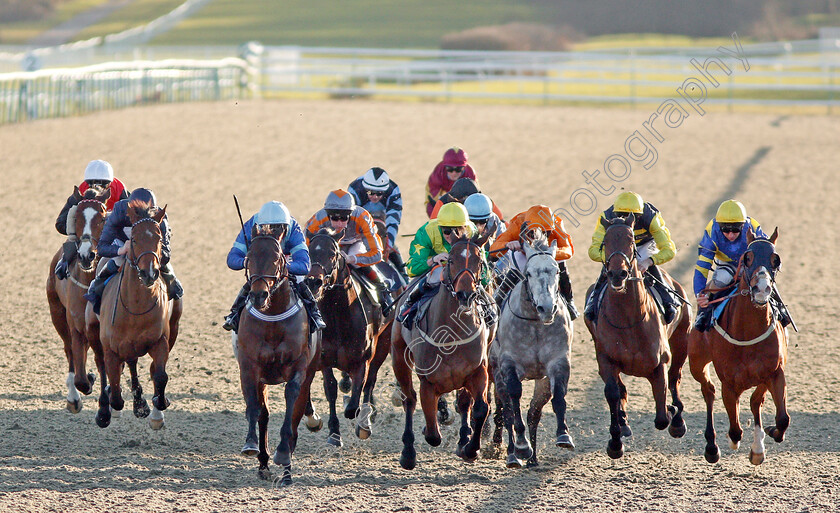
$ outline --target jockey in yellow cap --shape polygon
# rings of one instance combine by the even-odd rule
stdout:
[[[617,217],[634,216],[634,231],[639,270],[643,273],[648,272],[654,279],[652,287],[657,289],[663,302],[665,324],[673,321],[680,305],[675,299],[671,291],[664,283],[659,266],[673,259],[677,251],[664,220],[657,208],[642,199],[637,193],[627,191],[618,195],[613,206],[604,211],[599,218],[588,253],[592,261],[603,262],[605,257],[603,253],[603,241],[606,231],[601,220],[611,220]],[[607,282],[603,271],[587,301],[584,314],[592,323],[597,321],[597,303],[601,288]]]

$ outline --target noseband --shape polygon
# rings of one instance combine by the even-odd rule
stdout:
[[[464,268],[457,272],[454,278],[451,275],[451,256],[455,250],[456,246],[465,244],[469,247],[475,247],[479,253],[479,263],[480,261],[479,274],[481,269],[485,264],[480,258],[481,248],[474,242],[470,240],[459,240],[452,245],[449,253],[450,257],[447,261],[444,279],[442,280],[444,285],[451,295],[456,296],[455,286],[463,274],[467,274],[473,279],[474,283],[478,283],[479,279],[473,271],[469,269],[469,263],[471,252],[468,251],[465,261]],[[469,300],[470,301],[476,297],[474,293]]]
[[[269,235],[257,235],[251,241],[251,247],[256,240],[271,240],[275,245],[276,251],[278,256],[276,260],[277,263],[274,274],[251,274],[248,269],[247,262],[245,267],[246,275],[246,279],[250,287],[253,288],[253,284],[263,281],[268,289],[269,298],[273,295],[283,282],[288,276],[285,256],[282,251],[280,239]],[[268,282],[273,279],[273,283]]]
[[[106,205],[101,201],[96,199],[84,199],[77,204],[77,212],[84,211],[90,204],[98,211],[102,212],[102,208]],[[83,234],[77,238],[76,245],[77,251],[83,242],[90,242],[92,246],[98,243],[98,238],[94,238],[92,234]]]
[[[160,224],[152,218],[142,218],[134,223],[132,226],[132,235],[130,241],[130,249],[131,253],[126,260],[130,267],[139,273],[140,271],[139,264],[139,260],[146,255],[152,255],[158,266],[160,266],[160,257],[157,251],[145,251],[138,255],[135,255],[134,248],[134,241],[133,232],[135,227],[140,224],[146,222],[152,222],[157,228],[160,233]]]

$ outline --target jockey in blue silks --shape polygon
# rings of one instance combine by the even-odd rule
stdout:
[[[258,212],[244,223],[227,257],[227,266],[233,270],[242,270],[245,266],[245,259],[251,238],[252,230],[255,225],[268,225],[272,227],[272,232],[280,238],[283,252],[290,257],[287,266],[288,275],[295,277],[290,282],[305,306],[315,331],[326,327],[312,293],[303,280],[310,269],[310,261],[308,248],[300,226],[281,202],[271,201],[264,204]],[[242,309],[245,305],[250,288],[247,282],[241,289],[234,302],[229,315],[225,317],[225,322],[223,326],[226,330],[237,330]]]

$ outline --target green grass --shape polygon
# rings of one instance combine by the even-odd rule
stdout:
[[[732,38],[697,38],[680,35],[658,34],[643,33],[639,34],[626,33],[628,34],[612,34],[593,37],[574,45],[574,49],[579,51],[628,48],[659,47],[716,47],[720,45],[732,45]],[[749,40],[741,40],[746,44]]]
[[[42,20],[11,23],[0,23],[0,44],[24,44],[30,39],[44,31],[71,19],[80,13],[97,6],[105,3],[110,0],[68,0],[58,4],[52,15]]]
[[[116,33],[145,24],[168,13],[182,4],[184,0],[134,0],[125,7],[117,10],[107,17],[78,34],[78,40],[84,40],[99,36],[103,36]]]

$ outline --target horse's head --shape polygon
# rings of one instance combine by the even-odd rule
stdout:
[[[545,238],[540,238],[531,243],[526,242],[523,246],[527,260],[525,271],[524,290],[526,290],[541,322],[545,324],[551,324],[558,309],[557,286],[558,281],[559,267],[555,259],[557,244],[554,240],[549,247]]]
[[[74,191],[74,196],[79,200],[76,207],[75,224],[75,230],[80,266],[87,271],[91,270],[96,256],[97,243],[103,229],[107,213],[105,202],[110,198],[110,189],[101,190],[94,188],[87,189],[82,196],[77,186]]]
[[[631,275],[636,273],[636,255],[633,225],[634,221],[633,215],[626,218],[617,217],[609,221],[602,219],[602,223],[606,230],[603,241],[604,267],[610,286],[617,291],[624,290],[627,282]]]
[[[453,242],[450,249],[444,277],[444,282],[448,290],[457,297],[462,306],[467,307],[476,296],[482,268],[484,264],[481,246],[486,239],[461,237]]]
[[[141,281],[147,287],[153,287],[160,274],[162,245],[162,233],[160,223],[165,217],[166,205],[161,210],[149,203],[135,200],[128,203],[127,214],[131,223],[130,248],[126,260],[129,266],[136,270]]]
[[[309,249],[311,267],[305,281],[315,296],[316,300],[320,300],[327,289],[337,284],[341,269],[346,265],[338,243],[344,236],[344,230],[336,231],[330,228],[323,228],[310,238]]]
[[[747,233],[748,248],[742,257],[743,273],[743,278],[749,287],[750,295],[753,302],[758,305],[765,305],[773,294],[775,275],[781,265],[781,260],[775,249],[774,245],[778,235],[777,227],[769,239],[760,238],[756,239],[751,231]]]
[[[266,225],[255,225],[252,230],[252,236],[246,257],[246,272],[250,290],[248,300],[259,310],[265,310],[270,304],[270,300],[274,293],[288,276],[285,255],[283,254],[280,235],[272,231],[271,227]]]

